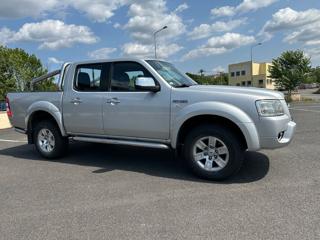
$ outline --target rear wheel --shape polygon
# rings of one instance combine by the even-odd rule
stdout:
[[[34,130],[33,135],[35,146],[38,152],[44,157],[50,159],[52,159],[60,157],[64,155],[68,147],[68,138],[63,137],[60,132],[60,130],[56,124],[51,121],[42,121],[36,125]]]
[[[242,164],[244,153],[242,149],[238,137],[225,127],[218,125],[204,125],[195,128],[187,136],[184,147],[184,155],[190,169],[197,175],[203,178],[215,180],[222,180],[236,173],[240,168]]]

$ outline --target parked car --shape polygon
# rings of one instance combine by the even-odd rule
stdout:
[[[4,102],[0,102],[0,111],[6,111],[6,103]]]
[[[296,126],[292,120],[283,94],[275,91],[253,88],[199,85],[184,74],[180,72],[170,63],[157,60],[144,60],[131,58],[112,60],[101,60],[67,63],[63,65],[61,70],[33,80],[33,84],[60,72],[59,91],[49,92],[9,93],[7,98],[9,119],[17,131],[27,134],[29,143],[35,145],[38,152],[44,157],[50,159],[60,157],[66,152],[69,140],[115,144],[122,144],[140,147],[146,147],[175,150],[184,160],[190,169],[200,177],[217,180],[225,179],[239,170],[243,161],[245,151],[254,151],[267,148],[271,149],[287,146],[292,139]]]

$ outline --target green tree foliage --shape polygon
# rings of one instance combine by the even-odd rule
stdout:
[[[203,75],[203,72],[200,73],[200,71],[199,71],[200,75],[196,74],[188,73],[185,74],[187,75],[199,84],[206,85],[228,85],[228,74],[226,73],[222,73],[218,75]]]
[[[280,57],[272,60],[272,65],[270,69],[270,77],[274,79],[276,86],[280,89],[284,89],[288,91],[288,98],[291,99],[291,92],[301,83],[305,81],[311,69],[310,62],[310,58],[306,57],[300,49],[295,51],[287,51],[282,53]]]
[[[308,82],[313,83],[320,83],[320,67],[318,66],[319,67],[312,68],[310,73],[309,76]]]
[[[312,68],[312,69],[309,75],[308,79],[308,83],[319,83],[320,85],[320,67],[318,66],[319,67]],[[320,88],[314,93],[316,93],[320,94]]]
[[[38,77],[42,75],[47,73],[47,69],[44,68],[41,62],[34,54],[30,55],[22,49],[17,48],[15,49],[11,49],[6,47],[0,46],[0,101],[4,100],[7,93],[17,91],[30,91],[30,83],[33,78]],[[52,79],[50,79],[40,84],[34,89],[39,90],[51,90],[56,89]]]

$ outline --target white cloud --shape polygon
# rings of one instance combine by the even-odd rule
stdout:
[[[261,8],[267,7],[272,4],[278,1],[279,0],[243,0],[243,2],[238,5],[236,9],[238,11],[241,13],[247,13],[245,12],[255,11]]]
[[[64,1],[54,0],[47,0],[43,1],[35,0],[12,0],[8,1],[0,1],[0,17],[5,18],[11,18],[32,17],[36,18],[44,15],[47,13],[60,13],[64,10],[68,8],[72,8],[84,13],[87,17],[97,22],[105,22],[114,15],[114,11],[131,1],[128,0],[68,0]]]
[[[252,36],[248,36],[236,33],[227,33],[225,34],[217,37],[213,37],[208,40],[206,44],[199,47],[190,51],[182,57],[182,60],[187,60],[200,57],[203,56],[208,56],[220,54],[230,51],[237,48],[251,44],[255,42],[255,38]]]
[[[154,1],[140,0],[130,5],[128,14],[130,18],[123,28],[129,31],[132,38],[140,43],[149,44],[153,42],[153,33],[157,30],[161,28],[166,25],[169,27],[160,34],[158,34],[158,40],[161,41],[171,39],[176,37],[180,35],[185,32],[185,26],[181,18],[174,12],[168,12],[166,6],[166,2],[163,0]]]
[[[169,12],[166,6],[166,1],[162,0],[153,1],[145,0],[137,0],[132,4],[130,5],[128,14],[129,16],[129,20],[122,28],[128,31],[134,41],[123,45],[122,50],[124,55],[140,57],[154,57],[154,44],[153,33],[165,26],[168,26],[168,28],[157,34],[158,56],[161,58],[166,58],[174,54],[182,49],[182,47],[171,42],[184,33],[186,28],[181,18],[176,13],[186,9],[187,5],[185,4],[180,5],[175,11]]]
[[[40,17],[38,16],[45,14],[48,10],[52,11],[55,7],[56,8],[59,2],[58,0],[48,0],[39,2],[39,0],[11,0],[9,1],[0,1],[0,17],[5,18],[13,18],[30,17],[28,16],[35,17]]]
[[[178,12],[176,13],[182,12],[189,8],[189,6],[185,3],[184,3],[180,5],[173,11],[176,12]]]
[[[284,42],[287,42],[291,44],[295,43],[300,42],[306,45],[320,45],[320,36],[319,27],[320,21],[313,24],[311,24],[307,26],[300,28],[300,29],[289,34],[284,38]]]
[[[207,37],[211,35],[216,32],[228,32],[246,23],[247,19],[248,18],[242,18],[240,19],[232,20],[224,22],[225,21],[217,21],[210,25],[208,24],[202,24],[196,27],[188,34],[191,38],[192,39],[199,39]]]
[[[137,43],[125,43],[122,49],[125,56],[132,56],[140,58],[153,58],[154,56],[154,46],[150,44],[150,45],[141,44]],[[176,44],[169,44],[167,45],[162,45],[158,46],[157,51],[157,56],[160,58],[167,58],[176,53],[182,49],[182,47]]]
[[[240,4],[234,7],[232,6],[225,6],[211,9],[211,13],[213,17],[230,17],[235,15],[239,13],[246,13],[251,11],[255,11],[261,8],[267,7],[272,4],[278,1],[279,0],[243,0]]]
[[[267,21],[263,28],[259,34],[267,39],[272,38],[273,34],[281,31],[285,33],[284,41],[290,44],[294,43],[299,42],[306,45],[313,45],[320,44],[320,34],[318,30],[320,23],[320,9],[310,9],[303,11],[296,11],[290,8],[285,8],[279,10],[273,14],[271,20]]]
[[[219,65],[219,66],[213,68],[212,71],[214,73],[226,72],[226,69],[223,67]]]
[[[81,12],[83,12],[91,19],[97,22],[104,22],[106,21],[114,15],[114,11],[115,11],[119,8],[124,5],[129,1],[126,0],[73,0],[69,2],[70,5]]]
[[[272,19],[266,22],[266,23],[262,29],[266,32],[273,32],[295,28],[303,26],[320,20],[320,10],[316,9],[311,9],[304,11],[296,11],[288,7],[288,8],[281,9],[276,12],[276,13],[272,15]]]
[[[1,29],[0,30],[0,45],[5,45],[10,42],[10,38],[11,40],[14,35],[14,31],[12,31],[9,29],[5,27]]]
[[[116,29],[117,29],[121,28],[121,24],[117,22],[118,23],[116,23],[112,26]]]
[[[77,43],[90,44],[97,43],[98,39],[88,27],[74,24],[68,25],[63,22],[59,20],[46,20],[36,23],[26,23],[16,32],[11,31],[10,35],[10,39],[7,39],[7,42],[23,42],[27,41],[40,43],[39,48],[42,49],[49,49],[54,50],[62,48],[70,47]]]
[[[57,64],[62,64],[63,62],[63,61],[58,59],[54,57],[49,57],[48,60],[49,65],[50,63]]]
[[[313,48],[305,49],[305,52],[311,59],[316,60],[320,59],[320,47],[317,47]]]
[[[102,49],[98,49],[94,51],[88,53],[88,56],[93,59],[101,59],[108,58],[111,56],[109,55],[113,53],[118,49],[114,48],[100,48]]]
[[[222,6],[224,7],[216,8],[211,9],[211,14],[215,17],[227,17],[234,16],[236,14],[235,9],[236,11],[235,7],[229,6]]]

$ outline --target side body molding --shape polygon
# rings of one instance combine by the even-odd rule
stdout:
[[[59,108],[50,102],[46,101],[39,101],[30,105],[26,112],[25,125],[27,129],[28,127],[29,120],[33,113],[37,112],[38,111],[43,111],[49,113],[56,121],[60,129],[62,136],[67,136],[66,132],[63,125],[63,121],[61,111],[58,109]]]
[[[217,102],[200,102],[188,105],[177,112],[173,112],[171,123],[171,142],[172,148],[176,148],[179,131],[182,125],[189,119],[196,116],[205,115],[210,115],[223,117],[230,120],[238,126],[242,132],[245,137],[248,146],[248,150],[257,150],[260,148],[259,137],[257,130],[254,123],[250,117],[243,111],[239,108],[233,105],[227,103]]]

